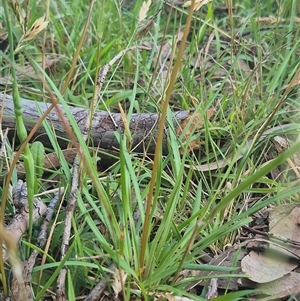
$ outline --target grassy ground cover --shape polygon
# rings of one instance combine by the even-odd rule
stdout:
[[[47,127],[47,134],[52,142],[52,149],[45,149],[46,154],[53,151],[61,155],[62,165],[55,171],[40,176],[34,166],[29,149],[25,149],[20,159],[24,161],[27,175],[32,174],[28,198],[38,194],[45,204],[49,204],[55,191],[63,187],[64,192],[50,225],[47,243],[42,249],[38,247],[37,239],[40,223],[32,223],[18,246],[18,256],[23,262],[34,249],[40,251],[39,259],[33,270],[31,284],[34,300],[47,300],[56,294],[57,279],[65,266],[66,299],[84,299],[102,279],[105,289],[103,300],[168,300],[180,296],[195,300],[205,300],[208,286],[196,284],[204,279],[198,272],[207,270],[225,274],[229,278],[239,277],[234,265],[228,268],[204,264],[205,255],[213,257],[241,241],[242,226],[250,224],[256,213],[271,206],[299,201],[299,176],[285,160],[289,157],[292,161],[299,148],[299,134],[300,22],[299,18],[300,4],[297,0],[267,1],[209,1],[199,10],[189,14],[189,2],[185,8],[179,5],[172,9],[162,1],[127,1],[122,5],[116,0],[90,1],[33,1],[8,1],[7,10],[1,10],[1,92],[33,100],[51,102],[55,97],[68,112],[67,104],[113,112],[122,110],[129,123],[131,113],[160,112],[169,124],[168,140],[169,153],[161,155],[159,138],[155,155],[135,154],[129,147],[132,132],[119,137],[120,151],[118,160],[108,168],[97,169],[96,161],[102,160],[96,146],[92,155],[88,150],[83,136],[75,123],[71,121],[74,134],[80,143],[85,160],[80,163],[79,183],[72,184],[75,167],[64,161],[61,148],[57,143],[51,127]],[[191,110],[201,115],[204,123],[203,128],[192,133],[192,138],[201,141],[201,148],[191,152],[191,141],[185,141],[172,131],[172,113],[179,110]],[[272,134],[260,140],[263,131],[285,124],[291,124],[289,139],[296,143],[284,153],[273,147]],[[97,77],[100,69],[128,46],[134,49],[124,53],[109,69],[97,100]],[[237,300],[248,295],[249,291],[245,288],[237,292],[222,289],[217,300]],[[7,223],[16,212],[8,197],[2,204],[2,222]],[[14,140],[6,143],[6,162],[11,162],[20,144]],[[10,265],[1,262],[3,293],[7,293]],[[62,256],[67,216],[71,211],[70,236],[64,256]],[[202,165],[221,161],[225,158],[227,162],[226,167],[205,170]],[[15,171],[9,183],[16,186],[17,178]],[[22,131],[22,116],[16,113]],[[214,109],[211,118],[206,117],[207,111]],[[286,137],[287,129],[276,132]],[[7,192],[3,183],[1,195]],[[10,36],[11,48],[6,49]],[[138,45],[150,48],[141,50]],[[26,135],[18,139],[23,142]]]

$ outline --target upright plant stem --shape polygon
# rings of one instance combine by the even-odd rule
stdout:
[[[5,13],[6,22],[8,33],[9,49],[9,53],[11,64],[12,81],[13,91],[14,113],[15,113],[17,134],[21,144],[26,140],[27,136],[27,131],[23,121],[23,109],[21,100],[18,89],[16,73],[15,69],[14,48],[14,43],[11,23],[10,21],[8,8],[7,1],[3,1],[3,5]],[[27,192],[28,196],[29,212],[29,235],[31,238],[32,232],[32,224],[33,216],[32,218],[33,211],[34,189],[34,160],[32,155],[28,143],[24,149],[24,165],[26,174]],[[2,204],[1,213],[3,217],[5,210],[5,200],[3,200]]]
[[[85,22],[82,34],[74,56],[70,70],[69,70],[67,78],[64,83],[63,87],[61,91],[61,94],[64,95],[67,89],[77,63],[77,60],[79,56],[86,34],[93,9],[94,4],[96,0],[92,0],[89,7],[88,15],[86,18],[86,22]]]
[[[161,118],[160,117],[155,152],[154,161],[152,170],[152,174],[149,191],[147,198],[146,208],[145,215],[145,221],[143,229],[141,245],[140,264],[140,269],[143,270],[146,250],[146,248],[148,241],[149,233],[150,215],[153,195],[155,184],[157,180],[158,168],[162,152],[162,144],[164,128],[167,112],[168,107],[171,96],[175,82],[177,78],[178,71],[180,68],[181,60],[184,51],[187,38],[190,28],[195,2],[195,0],[192,0],[182,40],[179,50],[177,58],[174,65],[169,84],[166,90],[166,94],[165,101],[163,102]],[[148,270],[146,266],[144,274],[144,279],[148,278]]]

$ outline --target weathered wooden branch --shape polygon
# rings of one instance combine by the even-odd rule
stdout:
[[[17,185],[14,187],[12,192],[13,202],[16,208],[20,209],[20,212],[11,220],[10,224],[6,227],[6,231],[8,235],[12,237],[15,241],[19,241],[25,232],[28,228],[29,222],[29,215],[27,193],[27,189],[26,184],[21,181],[18,181]],[[46,205],[38,198],[34,198],[33,222],[37,221],[38,219],[46,213],[47,209]],[[2,260],[5,261],[8,259],[8,255],[6,246],[4,244],[2,247]]]
[[[12,220],[6,229],[6,235],[17,242],[19,241],[29,226],[29,215],[27,193],[27,188],[26,184],[19,180],[12,190],[12,196],[14,207],[20,211]],[[21,263],[21,270],[22,274],[14,272],[11,279],[11,300],[33,300],[31,286],[33,266],[35,266],[37,257],[40,253],[37,249],[33,249],[29,258]],[[34,198],[33,222],[37,221],[41,217],[46,215],[41,226],[41,230],[37,239],[36,243],[38,247],[43,248],[46,243],[49,225],[53,217],[55,208],[60,198],[61,191],[55,193],[54,197],[48,207],[38,198]],[[8,260],[9,254],[4,244],[2,248],[3,260],[4,261]]]
[[[159,115],[155,113],[146,113],[144,114],[132,114],[130,122],[128,126],[132,139],[132,144],[131,149],[136,152],[141,152],[154,153],[157,133]],[[119,150],[119,144],[115,136],[115,132],[118,132],[124,135],[125,129],[121,114],[117,113],[111,113],[113,118],[118,127],[116,128],[109,115],[103,111],[96,111],[93,117],[91,132],[91,143],[96,147],[109,150]],[[187,140],[190,135],[194,134],[195,129],[200,129],[203,124],[200,115],[190,111],[179,111],[174,113],[173,121],[175,130],[179,137],[185,127],[185,136],[182,140]],[[43,114],[50,104],[22,99],[24,113],[23,114],[25,125],[28,131],[31,131],[39,118],[40,114],[37,107]],[[9,128],[14,131],[15,127],[15,122],[13,102],[12,96],[0,93],[0,106],[2,130]],[[58,141],[63,149],[68,143],[68,135],[57,113],[56,109],[53,109],[47,117],[47,121],[55,130]],[[81,108],[69,106],[69,108],[77,123],[81,131],[84,129],[85,122],[88,117],[88,110]],[[34,139],[41,141],[46,146],[51,146],[44,127],[40,127],[34,135]],[[168,129],[168,124],[166,128],[163,141],[163,154],[168,153],[168,145],[167,141]],[[189,145],[194,149],[199,147],[199,143],[196,140]],[[64,112],[62,105],[57,105],[60,110]],[[191,118],[193,119],[188,128],[186,128]],[[69,121],[65,113],[63,113],[67,121]]]

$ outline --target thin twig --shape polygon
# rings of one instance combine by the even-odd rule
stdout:
[[[246,226],[242,226],[244,229],[251,233],[258,234],[266,237],[271,241],[282,243],[289,244],[296,247],[300,247],[300,242],[295,240],[290,239],[285,237],[280,236],[270,232],[266,232],[262,231]]]

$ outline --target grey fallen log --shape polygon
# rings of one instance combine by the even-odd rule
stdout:
[[[109,150],[119,150],[119,144],[115,136],[115,131],[124,134],[125,128],[120,113],[111,113],[112,117],[117,125],[117,129],[106,111],[96,111],[93,117],[91,131],[91,139],[92,146],[98,147]],[[142,114],[133,114],[129,125],[129,129],[132,137],[132,142],[131,149],[137,152],[141,152],[154,153],[156,142],[159,115],[155,113],[144,113]],[[22,99],[23,107],[23,119],[28,132],[30,132],[40,117],[37,107],[38,106],[43,114],[51,104]],[[173,121],[175,130],[179,136],[188,123],[189,119],[194,118],[183,140],[186,140],[190,134],[193,134],[195,128],[200,128],[203,124],[199,119],[199,114],[195,117],[194,112],[188,111],[179,111],[174,113]],[[2,130],[8,129],[15,130],[15,121],[12,96],[0,93],[0,109],[2,112]],[[53,109],[47,117],[47,122],[54,128],[60,146],[63,148],[69,143],[68,135],[57,113],[56,109]],[[82,133],[88,116],[88,109],[69,106],[70,111],[74,117]],[[41,141],[45,146],[52,147],[43,126],[41,126],[34,135],[34,139]],[[163,153],[168,154],[168,127],[166,124],[165,129],[163,143]],[[200,145],[194,141],[191,145],[192,148],[196,148]],[[68,120],[61,105],[57,105],[63,113],[64,117]]]

